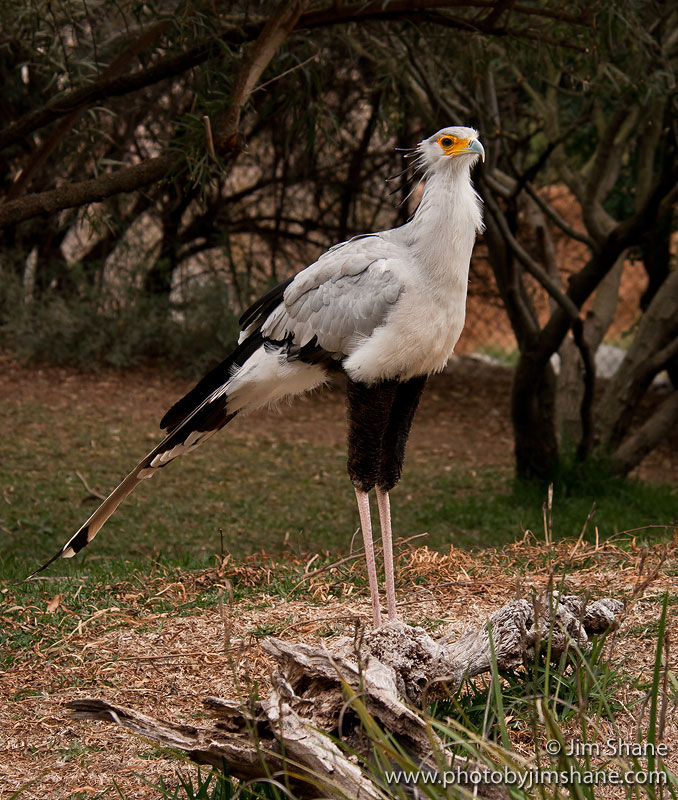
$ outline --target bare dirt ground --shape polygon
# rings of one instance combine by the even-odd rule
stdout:
[[[451,463],[510,470],[513,462],[513,444],[510,417],[511,370],[479,362],[468,356],[454,357],[445,373],[431,378],[421,401],[407,452],[423,455],[431,452],[449,457]],[[157,371],[104,372],[84,375],[71,370],[46,368],[30,369],[0,359],[0,401],[33,400],[47,408],[57,409],[74,416],[84,416],[110,407],[135,419],[147,421],[151,430],[170,405],[194,384]],[[345,441],[344,394],[338,385],[280,408],[279,413],[258,412],[238,420],[229,427],[229,435],[241,438],[263,437],[299,441],[324,441],[331,445]],[[678,429],[647,457],[633,475],[643,480],[674,483],[678,478]],[[658,394],[648,398],[648,404],[656,403],[662,396]]]
[[[306,598],[285,599],[269,593],[265,569],[254,558],[239,564],[225,563],[220,569],[185,575],[181,580],[157,575],[157,598],[185,600],[209,585],[227,587],[227,581],[252,583],[252,594],[245,601],[227,607],[223,615],[214,607],[183,618],[145,606],[132,618],[116,607],[92,609],[91,617],[74,625],[63,641],[44,649],[38,640],[31,655],[0,675],[0,799],[8,800],[16,790],[35,779],[20,796],[28,800],[97,797],[117,783],[124,797],[159,799],[159,792],[143,782],[163,779],[176,786],[176,768],[191,769],[170,754],[109,724],[71,721],[63,704],[74,697],[101,697],[149,713],[200,725],[201,698],[210,695],[231,698],[246,695],[254,681],[265,691],[268,662],[257,645],[263,631],[272,629],[283,638],[320,643],[370,621],[369,600],[351,581],[352,570],[362,570],[362,559],[309,580]],[[549,577],[542,546],[526,541],[499,552],[469,553],[452,548],[446,555],[404,546],[400,553],[399,582],[400,611],[407,622],[446,624],[461,634],[516,595],[545,587]],[[410,449],[420,453],[436,451],[465,466],[510,469],[512,444],[508,408],[510,376],[505,370],[480,364],[461,366],[461,362],[431,382],[418,415]],[[663,552],[624,553],[609,542],[597,549],[586,544],[558,543],[555,555],[556,573],[569,562],[581,567],[567,578],[569,591],[630,599],[621,631],[611,639],[609,657],[629,675],[649,680],[655,644],[650,636],[659,614],[659,597],[665,590],[678,591],[678,540]],[[134,372],[82,376],[66,370],[30,370],[1,361],[0,401],[30,399],[68,414],[86,414],[108,405],[126,411],[131,417],[155,420],[189,385],[159,373]],[[282,410],[281,416],[251,415],[232,431],[238,437],[282,437],[344,441],[343,397],[338,391],[325,394]],[[674,437],[646,459],[639,472],[643,479],[675,480],[678,470],[678,437]],[[629,684],[622,690],[624,707],[617,722],[630,743],[636,739],[642,691]],[[665,735],[667,742],[678,742],[678,714],[672,700]],[[534,755],[535,745],[527,731],[516,742],[526,755]],[[678,749],[673,749],[668,764],[678,771]],[[676,628],[676,604],[670,607],[670,627]],[[135,587],[122,585],[118,591],[134,596]],[[27,609],[38,619],[50,609]],[[624,796],[604,791],[600,797]]]
[[[431,449],[436,452],[446,452],[456,459],[484,466],[508,467],[511,462],[511,432],[508,420],[510,375],[507,371],[478,364],[464,358],[460,376],[454,371],[432,378],[418,410],[411,443],[412,449]],[[30,400],[50,409],[62,410],[72,416],[84,416],[108,408],[134,419],[146,420],[151,431],[171,404],[194,384],[158,371],[103,372],[94,374],[81,374],[72,370],[47,368],[27,369],[9,361],[0,362],[0,402]],[[239,419],[229,427],[229,436],[276,438],[292,441],[323,441],[329,444],[343,443],[346,435],[343,391],[339,382],[334,386],[297,401],[292,405],[283,404],[278,413],[258,412]]]

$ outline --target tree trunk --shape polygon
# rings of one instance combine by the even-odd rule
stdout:
[[[556,401],[556,378],[550,360],[540,366],[529,350],[523,350],[516,368],[512,387],[511,404],[516,462],[516,474],[519,479],[549,481],[553,479],[559,463],[559,450],[556,427],[555,405]]]
[[[644,457],[654,449],[659,441],[670,433],[678,423],[678,390],[674,390],[660,405],[657,409],[636,432],[623,441],[612,456],[612,470],[614,474],[622,476],[626,475],[641,462]]]
[[[507,244],[499,223],[489,212],[485,217],[486,227],[484,238],[497,284],[519,346],[520,356],[514,375],[511,400],[511,413],[513,426],[517,477],[526,480],[551,480],[558,466],[559,454],[555,413],[556,379],[548,357],[537,356],[541,334],[537,312],[523,279],[524,273],[511,247]],[[516,208],[510,202],[506,211],[496,208],[494,213],[503,215],[508,229],[515,235],[517,224]],[[540,248],[548,255],[548,241],[542,234]]]
[[[600,452],[613,456],[621,446],[631,427],[635,410],[656,374],[678,356],[678,271],[672,271],[656,294],[642,318],[633,341],[622,364],[608,386],[600,405],[597,419],[596,446]],[[624,444],[623,458],[618,459],[619,468],[626,472],[642,460],[652,440],[656,443],[663,434],[665,427],[664,423],[644,429],[648,438],[636,439],[638,447],[634,454],[629,443]]]
[[[557,404],[558,427],[561,445],[579,445],[582,437],[582,425],[581,408],[584,395],[584,367],[581,354],[572,337],[568,335],[559,349],[560,361],[560,373],[558,377]],[[602,280],[595,294],[592,310],[588,313],[583,323],[583,338],[592,353],[597,351],[614,318],[618,302],[619,290],[624,263],[625,254],[621,255],[613,268]]]
[[[671,267],[672,256],[671,247],[675,209],[672,207],[658,218],[656,228],[643,237],[641,244],[641,249],[644,266],[648,276],[648,285],[640,300],[641,309],[645,311],[669,274]],[[678,356],[667,364],[666,368],[674,388],[678,390]]]
[[[163,300],[169,309],[169,301],[172,288],[173,276],[178,263],[179,231],[183,215],[195,195],[195,189],[190,189],[183,181],[180,185],[175,182],[168,187],[169,196],[165,201],[162,217],[162,239],[160,252],[158,257],[147,273],[144,283],[145,291],[149,296]]]

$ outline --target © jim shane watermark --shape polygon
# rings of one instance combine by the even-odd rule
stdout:
[[[610,737],[605,742],[584,742],[580,740],[571,740],[565,743],[564,749],[561,742],[555,739],[549,740],[545,743],[545,749],[547,754],[554,756],[562,753],[567,756],[632,756],[641,758],[656,757],[667,757],[670,748],[667,743],[633,742],[626,742],[619,738]]]
[[[386,783],[392,785],[440,784],[444,787],[453,785],[472,786],[485,784],[513,786],[527,790],[539,785],[667,785],[668,775],[662,768],[644,769],[626,769],[617,765],[584,768],[572,763],[567,768],[561,769],[538,767],[523,769],[506,767],[488,768],[478,766],[465,768],[460,766],[442,772],[422,770],[385,772]],[[665,758],[671,749],[667,743],[627,742],[619,738],[612,737],[602,742],[584,742],[580,740],[561,741],[553,739],[546,742],[544,749],[549,756],[621,757],[632,757],[644,759]]]

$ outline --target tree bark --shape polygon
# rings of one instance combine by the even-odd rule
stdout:
[[[648,285],[640,300],[641,308],[644,312],[670,273],[672,257],[671,248],[671,242],[673,230],[673,223],[676,212],[675,208],[671,206],[658,220],[655,229],[644,236],[641,245],[642,259],[648,278]],[[678,389],[678,356],[665,367],[675,389]]]
[[[561,444],[579,445],[583,433],[581,409],[585,389],[584,384],[585,375],[581,352],[571,337],[566,337],[559,351],[561,361],[558,379],[557,408],[558,428]],[[582,335],[591,353],[595,354],[614,319],[618,303],[619,290],[625,255],[622,254],[613,268],[601,282],[595,294],[592,309],[584,320]]]
[[[115,194],[123,192],[131,192],[164,179],[171,171],[178,159],[177,154],[167,153],[161,156],[143,161],[96,178],[69,184],[47,191],[26,195],[0,205],[0,229],[43,214],[51,214],[64,209],[77,207],[100,201]]]
[[[643,458],[655,448],[660,440],[669,434],[678,424],[678,390],[674,390],[660,405],[638,430],[622,442],[612,456],[612,470],[615,475],[624,476],[641,463]]]
[[[600,404],[596,437],[597,448],[604,453],[612,454],[619,448],[629,431],[637,405],[657,373],[676,358],[678,349],[678,270],[674,270],[669,275],[655,295],[640,322],[638,330],[622,364],[608,386]],[[619,464],[630,464],[633,460],[628,444],[624,449],[625,457],[619,460]],[[662,426],[656,427],[652,426],[645,431],[650,436],[661,435]],[[640,459],[640,452],[646,448],[647,442],[638,452],[638,464]]]
[[[530,350],[523,350],[521,354],[514,376],[511,395],[511,412],[513,424],[516,465],[516,474],[520,479],[550,481],[555,475],[559,462],[559,448],[556,425],[556,377],[550,361],[540,363]]]

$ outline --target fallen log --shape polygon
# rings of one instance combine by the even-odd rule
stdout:
[[[436,641],[421,628],[392,621],[375,630],[340,639],[329,648],[290,643],[271,637],[260,644],[274,662],[269,696],[246,704],[218,698],[205,698],[205,704],[215,718],[211,725],[201,727],[160,720],[100,699],[76,699],[67,704],[75,718],[109,720],[157,742],[183,751],[194,761],[227,770],[231,776],[244,781],[279,777],[300,796],[327,795],[375,800],[389,790],[376,769],[369,769],[375,746],[375,729],[365,729],[365,714],[383,733],[391,765],[396,767],[404,761],[426,772],[455,769],[487,773],[486,766],[449,756],[420,710],[436,697],[459,687],[464,679],[492,670],[494,662],[500,670],[514,668],[534,658],[535,649],[549,641],[551,658],[556,661],[566,652],[576,659],[578,652],[588,652],[591,635],[615,628],[624,604],[609,597],[589,604],[582,598],[552,593],[530,602],[515,599],[491,615],[486,625],[453,641],[444,632]],[[481,779],[474,788],[478,798],[508,798],[506,788]],[[407,786],[405,790],[416,795],[416,787]]]

